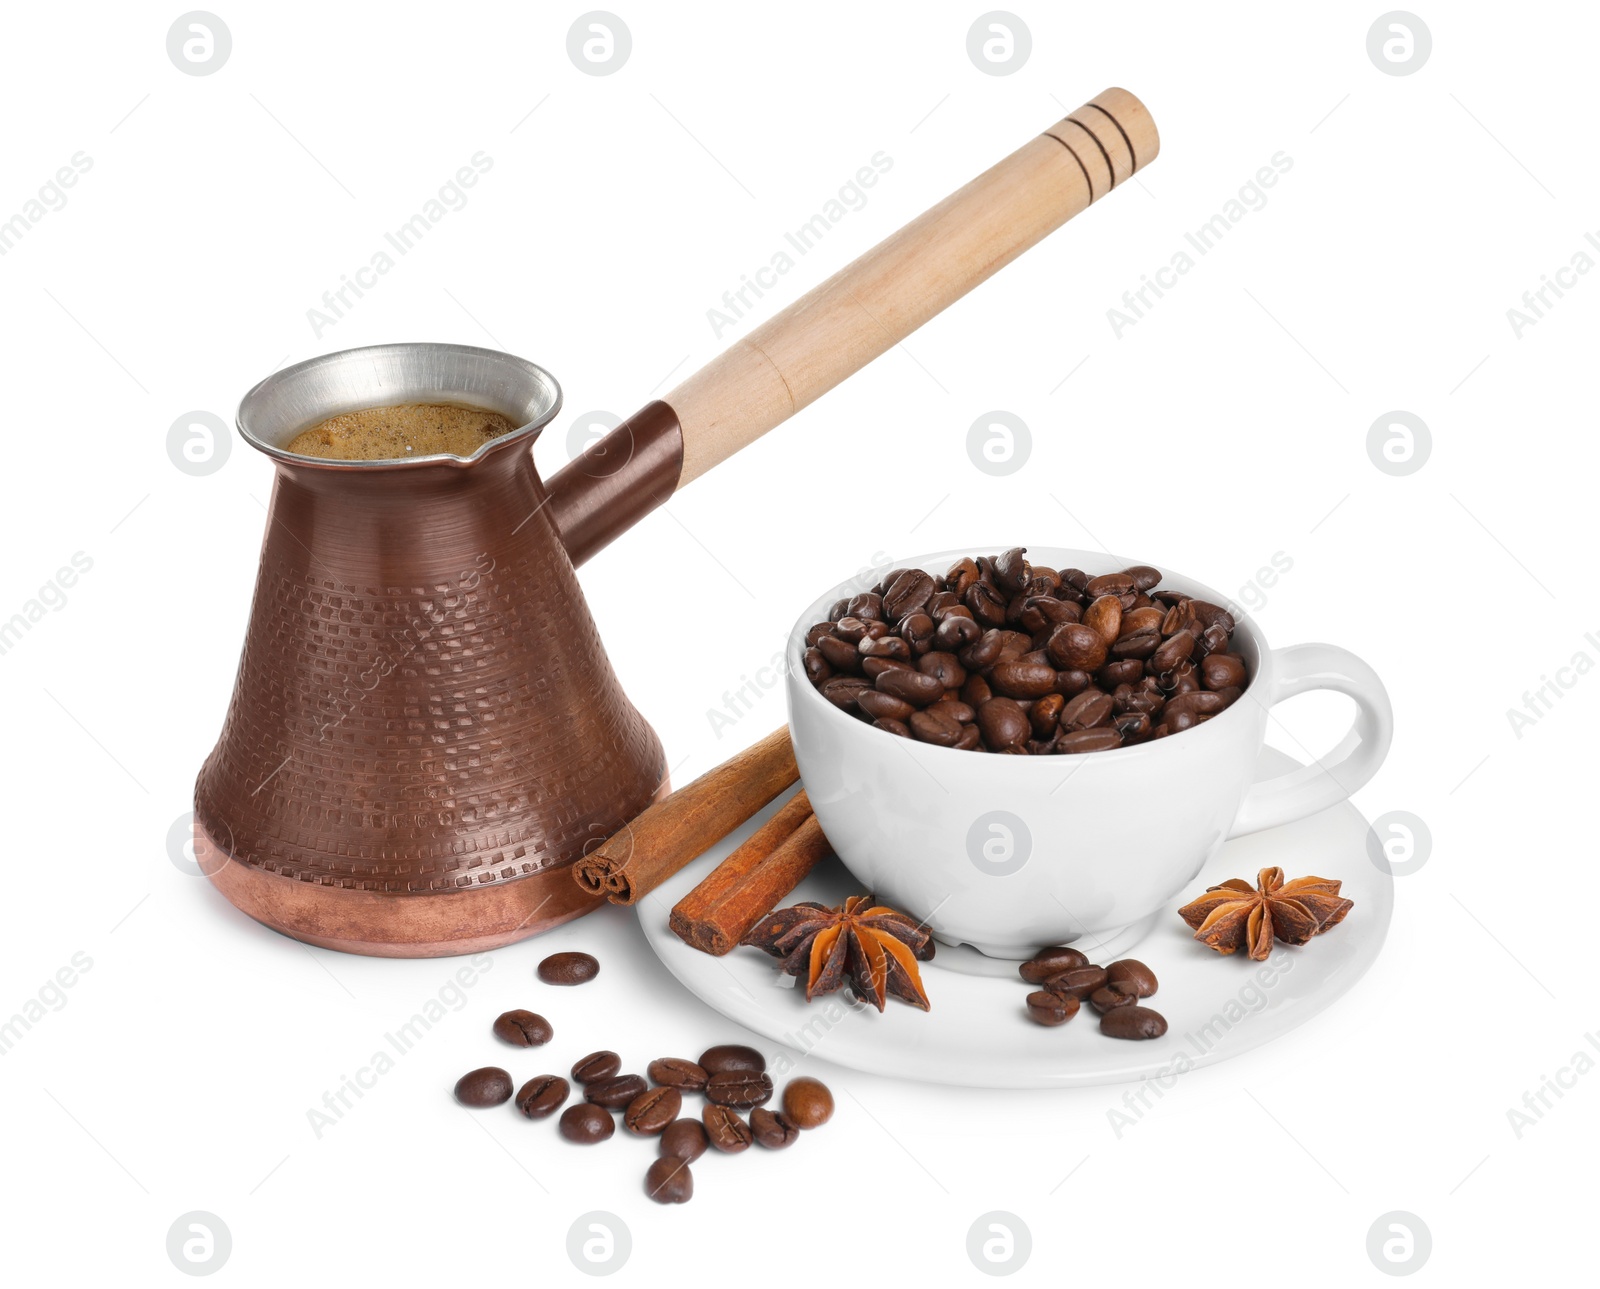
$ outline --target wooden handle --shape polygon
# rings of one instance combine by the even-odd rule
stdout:
[[[1116,88],[1106,90],[831,277],[676,387],[663,401],[675,412],[682,429],[683,455],[679,488],[735,453],[856,372],[1156,157],[1160,142],[1151,116],[1135,95]]]

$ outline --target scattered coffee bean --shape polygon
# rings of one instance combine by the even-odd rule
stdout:
[[[636,1074],[613,1076],[589,1082],[585,1089],[585,1099],[594,1104],[613,1109],[626,1106],[647,1090],[645,1078]]]
[[[560,1133],[566,1140],[579,1144],[594,1144],[607,1139],[613,1135],[615,1127],[611,1114],[600,1106],[584,1102],[580,1102],[569,1107],[562,1113],[558,1125]]]
[[[819,1080],[806,1075],[792,1080],[786,1085],[782,1099],[782,1113],[787,1120],[799,1129],[814,1129],[828,1122],[834,1111],[834,1101],[830,1090]]]
[[[1158,983],[1154,972],[1142,962],[1132,959],[1123,959],[1109,964],[1106,969],[1109,985],[1137,998],[1148,998],[1157,991]]]
[[[1081,1004],[1076,996],[1059,994],[1043,989],[1028,993],[1025,1002],[1030,1016],[1036,1023],[1047,1026],[1061,1025],[1072,1019],[1079,1011]]]
[[[800,1135],[799,1129],[782,1114],[756,1107],[750,1114],[750,1128],[755,1143],[769,1149],[782,1149],[792,1144]]]
[[[1164,738],[1211,719],[1236,701],[1249,679],[1246,664],[1231,649],[1235,620],[1221,607],[1159,588],[1160,573],[1146,564],[1091,578],[1078,569],[1033,568],[1019,546],[998,556],[960,559],[942,577],[917,569],[893,569],[874,590],[838,602],[807,632],[804,665],[811,683],[843,711],[894,735],[946,747],[1025,755],[1090,753]]]
[[[766,1068],[765,1058],[758,1050],[747,1046],[734,1044],[724,1044],[710,1047],[699,1058],[698,1065],[709,1075],[738,1071],[764,1072]]]
[[[529,1119],[542,1119],[552,1114],[565,1103],[570,1092],[570,1085],[567,1080],[556,1075],[541,1075],[529,1080],[516,1094],[516,1104],[519,1111]]]
[[[707,1138],[711,1146],[724,1153],[738,1153],[748,1148],[754,1139],[751,1129],[735,1110],[729,1107],[710,1104],[703,1109],[702,1120]]]
[[[682,1095],[675,1087],[657,1087],[643,1092],[629,1103],[623,1115],[624,1127],[636,1135],[646,1136],[659,1134],[677,1118],[682,1105]]]
[[[553,1029],[543,1017],[521,1008],[502,1013],[493,1023],[493,1034],[504,1042],[521,1047],[539,1046],[549,1042],[553,1035]]]
[[[1095,1011],[1103,1015],[1114,1008],[1133,1005],[1136,1001],[1135,997],[1108,985],[1091,993],[1087,999]]]
[[[693,1062],[679,1058],[661,1058],[650,1063],[647,1070],[650,1079],[660,1086],[676,1088],[682,1091],[702,1091],[705,1087],[709,1076],[703,1067]]]
[[[575,986],[593,980],[599,972],[599,962],[591,955],[580,952],[562,952],[548,956],[538,964],[537,971],[538,978],[545,983],[558,986]]]
[[[675,1204],[687,1202],[693,1196],[693,1180],[692,1173],[686,1161],[664,1156],[654,1161],[647,1170],[645,1184],[646,1193],[658,1203]]]
[[[712,1075],[705,1086],[705,1096],[712,1104],[744,1109],[765,1104],[773,1094],[773,1081],[769,1075],[747,1070],[734,1070]]]
[[[602,1050],[593,1053],[579,1060],[571,1069],[572,1079],[581,1084],[587,1084],[614,1076],[620,1071],[621,1059],[617,1052]]]
[[[699,1158],[708,1149],[708,1141],[705,1129],[700,1121],[690,1118],[680,1118],[667,1126],[660,1138],[659,1155],[664,1158],[675,1158],[687,1163]]]
[[[1071,996],[1081,1001],[1097,990],[1105,986],[1107,982],[1107,974],[1104,968],[1092,966],[1073,969],[1049,978],[1043,983],[1046,990],[1065,996]]]
[[[455,1097],[462,1105],[474,1108],[482,1108],[500,1105],[511,1098],[513,1085],[509,1072],[497,1067],[484,1067],[468,1072],[457,1081],[454,1091]]]
[[[1115,1008],[1105,1013],[1101,1020],[1101,1032],[1111,1037],[1122,1039],[1139,1040],[1158,1038],[1167,1032],[1167,1023],[1164,1017],[1154,1010],[1136,1004]]]
[[[1024,981],[1038,986],[1048,979],[1071,970],[1090,966],[1089,959],[1079,950],[1062,946],[1052,946],[1040,950],[1030,959],[1019,966],[1019,974]]]

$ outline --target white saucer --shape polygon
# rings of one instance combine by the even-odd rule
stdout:
[[[1345,802],[1302,821],[1226,843],[1202,873],[1136,944],[1114,946],[1116,956],[1136,956],[1156,971],[1161,989],[1147,1004],[1164,1014],[1170,1027],[1163,1038],[1139,1042],[1106,1038],[1089,1006],[1062,1028],[1040,1028],[1025,1015],[1026,992],[1014,963],[988,959],[968,948],[942,946],[921,971],[933,1009],[926,1013],[891,999],[884,1013],[854,1003],[847,989],[807,1005],[802,988],[776,970],[776,961],[756,949],[740,948],[719,959],[689,948],[668,929],[668,911],[777,805],[689,866],[637,905],[646,938],[669,970],[695,995],[728,1018],[792,1049],[865,1072],[972,1087],[1047,1088],[1139,1081],[1214,1063],[1264,1044],[1314,1017],[1353,986],[1377,959],[1393,913],[1393,878],[1368,856],[1366,819]],[[1300,949],[1278,944],[1267,963],[1253,963],[1242,953],[1225,958],[1196,942],[1175,910],[1207,887],[1235,877],[1253,882],[1259,869],[1276,864],[1291,878],[1312,875],[1340,880],[1354,907],[1344,922]],[[784,901],[819,900],[835,906],[860,889],[842,865],[830,859]],[[1257,762],[1258,779],[1286,773],[1300,763],[1269,747]],[[1103,961],[1094,945],[1079,944],[1094,962]]]

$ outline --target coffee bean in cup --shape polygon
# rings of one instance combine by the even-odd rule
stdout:
[[[1227,609],[1160,586],[1160,571],[1143,564],[1093,578],[1081,570],[1032,567],[1020,546],[1001,555],[960,559],[941,577],[916,569],[892,569],[871,591],[840,600],[807,632],[802,662],[808,678],[831,704],[889,734],[948,747],[1017,755],[1080,754],[1129,746],[1178,733],[1213,718],[1237,700],[1249,680],[1245,662],[1231,650],[1235,621]]]

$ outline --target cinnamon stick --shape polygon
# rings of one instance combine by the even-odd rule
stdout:
[[[808,814],[796,829],[769,853],[753,860],[737,851],[674,907],[668,924],[676,934],[693,947],[716,957],[727,953],[809,873],[820,860],[833,852],[814,814]]]
[[[701,921],[712,913],[756,867],[768,858],[812,813],[808,796],[803,787],[763,825],[730,854],[690,892],[681,899],[671,912],[671,927],[682,937],[688,923]]]
[[[573,864],[574,879],[589,895],[603,894],[614,904],[631,905],[718,841],[730,834],[799,778],[787,727],[783,727],[644,811],[599,848]]]

